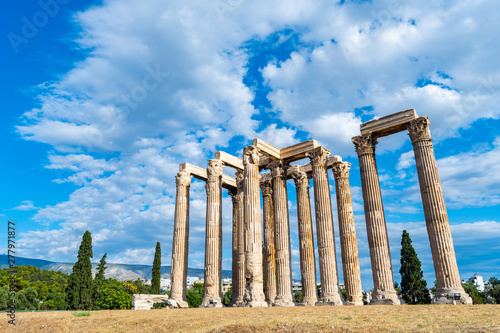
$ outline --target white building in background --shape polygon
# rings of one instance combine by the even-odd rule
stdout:
[[[483,292],[485,291],[485,289],[483,277],[475,273],[473,277],[469,278],[469,282],[473,282],[476,286],[478,290],[478,291]]]
[[[222,279],[222,292],[223,294],[227,292],[232,286],[232,279],[230,278],[224,278],[226,279]]]
[[[191,286],[196,282],[202,282],[202,279],[201,279],[197,277],[192,277],[188,276],[186,280],[187,282],[187,286]]]
[[[160,288],[163,290],[170,290],[171,284],[171,279],[169,278],[163,279],[165,278],[161,278],[160,281]]]

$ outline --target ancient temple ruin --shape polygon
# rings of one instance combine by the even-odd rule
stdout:
[[[265,307],[270,306],[295,306],[292,290],[292,279],[287,180],[293,178],[296,188],[301,275],[303,299],[300,305],[363,305],[359,259],[349,181],[350,165],[314,140],[307,141],[281,149],[255,138],[251,145],[243,149],[242,159],[218,150],[205,168],[186,163],[180,165],[176,180],[177,188],[172,255],[170,306],[175,307],[187,307],[186,299],[189,233],[189,190],[192,177],[206,182],[207,200],[206,209],[204,295],[201,307],[222,307],[221,282],[222,258],[222,192],[225,188],[231,196],[233,205],[232,246],[233,306]],[[438,284],[437,303],[449,302],[448,293],[460,293],[464,304],[471,300],[461,287],[451,236],[426,117],[418,118],[414,110],[408,110],[361,125],[361,135],[352,139],[359,157],[368,237],[375,290],[371,304],[400,304],[394,289],[388,239],[375,159],[376,138],[409,129],[414,147],[426,219]],[[339,291],[332,208],[328,172],[330,168],[334,174],[342,264],[346,296],[344,301]],[[310,187],[312,178],[321,290],[319,298],[316,289],[317,283]],[[235,169],[235,178],[223,173],[225,167]],[[297,161],[307,159],[309,163],[300,165]]]

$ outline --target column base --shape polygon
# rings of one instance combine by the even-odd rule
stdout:
[[[315,306],[318,300],[315,298],[308,298],[310,299],[303,298],[302,302],[298,305],[303,306]]]
[[[338,294],[329,294],[321,295],[320,299],[316,302],[315,306],[340,306],[345,304],[344,300],[342,298],[340,293],[336,293]]]
[[[456,304],[458,303],[468,305],[472,305],[473,303],[472,298],[466,293],[462,287],[458,287],[456,288],[437,288],[436,292],[436,296],[433,298],[432,303],[435,304]],[[460,298],[455,300],[453,296],[447,294],[460,294]]]
[[[354,298],[356,299],[348,300],[346,301],[345,305],[348,306],[363,306],[364,304],[362,298]]]
[[[167,301],[167,307],[171,309],[182,308],[189,308],[189,306],[187,302],[185,301],[180,301],[171,299]]]
[[[292,300],[284,298],[281,298],[277,297],[272,304],[272,306],[279,307],[292,307],[296,305]]]
[[[221,308],[225,306],[222,303],[221,298],[204,298],[199,308]]]
[[[397,292],[394,290],[375,290],[372,294],[372,300],[370,301],[370,305],[400,305],[401,301],[398,297]]]
[[[269,307],[268,303],[264,301],[248,301],[244,303],[241,303],[244,305],[240,307]]]
[[[241,300],[239,300],[237,301],[232,304],[231,303],[231,307],[244,307],[245,305],[245,303]]]

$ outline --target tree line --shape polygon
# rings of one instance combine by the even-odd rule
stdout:
[[[100,260],[95,277],[92,277],[92,265],[90,260],[93,256],[91,232],[87,231],[83,235],[81,244],[79,248],[77,260],[69,275],[59,271],[43,270],[33,266],[17,266],[15,275],[16,285],[15,301],[17,310],[93,310],[116,309],[131,309],[132,294],[160,294],[160,288],[161,250],[159,241],[156,246],[155,257],[153,268],[153,274],[152,285],[146,285],[141,279],[122,281],[105,277],[106,263],[106,253]],[[0,269],[0,310],[6,310],[9,302],[10,276],[9,268]]]
[[[70,275],[57,271],[43,270],[33,266],[17,266],[16,283],[16,305],[18,310],[90,310],[113,309],[130,309],[132,294],[160,294],[161,264],[161,251],[160,242],[156,244],[152,273],[152,285],[146,285],[141,279],[122,281],[105,277],[106,263],[106,254],[101,258],[95,277],[92,277],[92,265],[90,260],[93,256],[91,232],[85,231],[78,253],[77,260]],[[429,289],[424,279],[420,261],[414,248],[409,234],[405,229],[402,234],[401,246],[401,285],[395,284],[396,289],[400,297],[408,304],[431,304],[431,293],[435,291],[436,286]],[[483,292],[479,291],[476,285],[470,281],[462,284],[463,288],[473,300],[474,304],[493,303],[500,304],[500,282],[498,278],[492,276]],[[10,280],[9,269],[0,269],[0,310],[6,310],[8,305]],[[204,283],[196,282],[186,292],[186,299],[190,307],[200,307],[204,294]],[[227,306],[231,305],[232,297],[232,287],[222,296],[222,303]],[[302,291],[294,291],[295,302],[301,302],[302,296]],[[345,289],[341,288],[340,291],[345,299]],[[363,297],[366,304],[366,292]],[[318,296],[320,290],[318,286]]]

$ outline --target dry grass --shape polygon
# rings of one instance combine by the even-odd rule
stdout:
[[[260,308],[195,309],[135,311],[128,310],[91,312],[90,316],[76,316],[71,312],[29,312],[16,314],[17,328],[9,328],[6,315],[0,322],[0,332],[166,332],[339,332],[496,332],[500,332],[500,305],[455,306],[451,305],[413,306],[397,306],[331,307]]]

